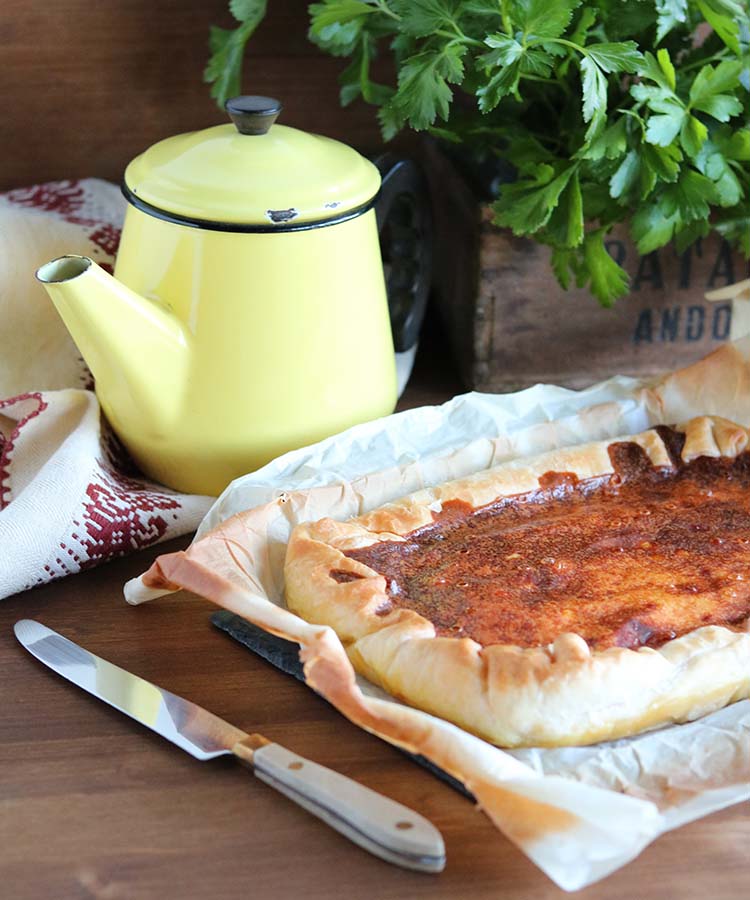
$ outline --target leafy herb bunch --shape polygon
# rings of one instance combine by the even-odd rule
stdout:
[[[518,173],[515,181],[502,184],[493,205],[496,223],[551,246],[553,268],[562,286],[586,285],[605,306],[627,291],[628,275],[607,253],[603,238],[617,222],[627,221],[640,254],[650,253],[673,239],[679,252],[714,228],[750,256],[750,54],[750,20],[745,0],[356,0],[327,0],[309,5],[311,40],[332,55],[350,58],[340,77],[342,105],[360,98],[376,107],[386,140],[406,126],[431,132],[443,140],[467,145],[477,156],[488,153],[509,161]],[[212,58],[205,73],[219,102],[238,92],[245,44],[266,12],[266,0],[231,0],[230,9],[240,24],[235,30],[211,29]],[[395,61],[395,84],[380,84],[371,77],[372,59],[385,52]]]

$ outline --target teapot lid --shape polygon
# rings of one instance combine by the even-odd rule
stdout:
[[[126,169],[123,190],[129,201],[146,212],[185,224],[227,230],[297,230],[353,217],[367,208],[379,190],[381,178],[378,169],[354,149],[335,140],[274,123],[282,108],[278,101],[268,97],[244,96],[227,101],[226,108],[234,124],[221,125],[164,139],[134,159]]]

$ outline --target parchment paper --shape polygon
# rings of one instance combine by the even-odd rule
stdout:
[[[677,424],[699,414],[719,415],[750,426],[750,337],[724,347],[694,366],[649,382],[620,376],[580,392],[540,385],[511,395],[464,394],[441,406],[411,410],[357,427],[311,447],[289,453],[255,473],[234,481],[209,511],[189,551],[160,557],[148,572],[125,585],[128,602],[139,603],[184,586],[275,634],[299,642],[307,682],[357,724],[393,743],[426,756],[467,785],[491,820],[561,888],[576,891],[626,864],[661,833],[750,796],[750,701],[743,701],[688,725],[673,726],[625,740],[583,748],[503,751],[441,720],[401,704],[354,674],[343,647],[331,629],[308,624],[283,608],[283,558],[289,533],[295,524],[328,516],[343,520],[420,488],[491,466],[501,461],[587,441],[632,434],[659,423]]]

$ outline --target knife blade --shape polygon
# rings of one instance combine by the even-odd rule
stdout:
[[[445,851],[442,835],[431,822],[411,809],[344,776],[296,754],[258,734],[248,734],[201,707],[99,657],[36,621],[25,619],[15,623],[14,632],[21,644],[39,660],[64,678],[149,728],[201,761],[232,754],[251,768],[256,776],[369,852],[391,863],[417,871],[440,872],[445,866]]]

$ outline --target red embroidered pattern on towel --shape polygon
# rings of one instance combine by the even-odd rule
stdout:
[[[92,230],[87,233],[87,239],[109,257],[115,257],[118,247],[122,228],[110,222],[105,222],[89,214],[86,208],[87,198],[82,184],[77,180],[66,180],[12,190],[4,194],[5,199],[14,204],[27,208],[33,208],[56,214],[63,220]],[[111,262],[104,260],[96,260],[100,265],[111,274],[113,270]]]
[[[22,428],[28,423],[39,415],[47,408],[47,404],[40,392],[30,392],[18,396],[0,401],[0,411],[5,410],[8,415],[13,407],[20,404],[27,404],[29,408],[17,422],[14,428],[6,435],[0,434],[0,511],[10,503],[10,486],[9,482],[10,478],[11,457]]]

